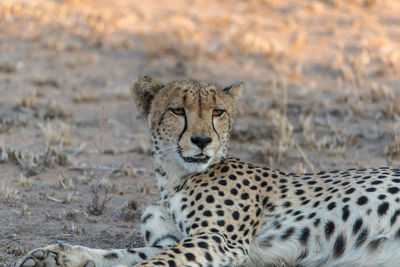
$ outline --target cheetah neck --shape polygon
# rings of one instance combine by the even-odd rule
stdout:
[[[177,164],[163,164],[156,159],[155,160],[155,173],[156,175],[158,188],[162,198],[169,192],[170,192],[178,180],[188,174],[186,170],[179,165]]]
[[[221,159],[221,157],[216,157],[215,159],[211,160],[209,164],[204,168],[190,168],[192,169],[185,168],[178,162],[174,159],[160,158],[154,155],[155,171],[157,182],[158,187],[161,197],[161,198],[174,189],[183,178],[193,174],[199,173],[204,171],[211,165],[215,162],[219,162]]]

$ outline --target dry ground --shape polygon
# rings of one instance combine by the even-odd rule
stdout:
[[[32,248],[60,241],[100,248],[139,246],[142,238],[137,234],[138,218],[146,205],[156,200],[157,194],[150,156],[150,145],[146,130],[129,94],[129,84],[140,74],[150,74],[165,82],[189,77],[209,80],[225,85],[240,80],[245,82],[247,89],[239,108],[238,119],[232,134],[231,153],[244,159],[289,171],[302,172],[311,170],[390,165],[400,168],[400,16],[400,2],[396,0],[303,0],[214,1],[210,0],[175,1],[21,0],[0,0],[0,266],[12,266],[15,260]]]

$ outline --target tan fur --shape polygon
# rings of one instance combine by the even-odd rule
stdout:
[[[219,161],[225,155],[234,116],[236,104],[242,92],[243,84],[239,83],[224,89],[216,84],[192,80],[174,82],[164,85],[149,77],[144,76],[137,79],[132,86],[132,92],[139,110],[147,122],[154,145],[153,152],[156,163],[170,177],[180,177],[188,173],[195,173],[205,170],[209,165]],[[210,157],[209,162],[202,164],[187,164],[182,157],[191,157],[202,152],[190,139],[194,136],[211,136],[212,142],[204,148],[203,153]],[[177,116],[170,110],[174,108],[184,108],[185,116]],[[213,116],[212,112],[216,109],[221,109],[226,112],[220,117]],[[158,182],[161,188],[166,182],[161,178]],[[168,184],[172,184],[169,179]]]

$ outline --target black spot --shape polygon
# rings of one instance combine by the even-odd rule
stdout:
[[[211,255],[207,252],[205,254],[205,259],[206,257],[207,261],[212,262],[213,259]]]
[[[381,216],[385,215],[389,207],[389,204],[386,202],[384,202],[380,205],[379,206],[377,211],[379,216]]]
[[[292,214],[294,215],[292,216],[296,216],[302,213],[300,210],[298,210]]]
[[[336,207],[336,203],[334,202],[332,202],[327,206],[328,210],[331,210],[335,208]]]
[[[232,174],[227,177],[231,180],[235,180],[238,178],[233,174]]]
[[[249,194],[248,193],[244,193],[241,195],[241,199],[243,200],[247,200],[249,198]]]
[[[383,241],[387,238],[386,237],[382,237],[380,238],[379,238],[370,242],[368,245],[368,248],[371,250],[376,250],[382,242]]]
[[[325,235],[327,240],[329,240],[333,233],[334,233],[335,229],[335,225],[332,221],[328,221],[325,225]]]
[[[301,189],[297,189],[299,190],[296,190],[295,194],[297,195],[301,195],[305,193],[305,191]]]
[[[397,218],[400,214],[400,210],[396,210],[396,211],[391,218],[391,226],[396,222]]]
[[[346,241],[343,235],[341,233],[337,238],[334,244],[333,251],[333,256],[336,258],[340,257],[344,252],[346,247]]]
[[[195,200],[196,198],[196,201],[200,200],[202,195],[203,194],[199,193],[197,194]]]
[[[116,259],[118,258],[118,254],[113,252],[109,253],[108,253],[104,255],[104,258],[107,259]]]
[[[376,188],[372,187],[368,188],[365,190],[368,192],[375,192],[376,190]]]
[[[206,249],[209,247],[208,243],[201,241],[202,242],[198,242],[198,246],[201,248]]]
[[[307,227],[306,227],[302,229],[301,232],[299,239],[300,243],[304,245],[306,245],[308,241],[310,234],[310,229]]]
[[[344,222],[347,221],[348,218],[350,214],[350,212],[348,208],[348,205],[345,205],[342,209],[343,214],[342,215],[342,219]]]
[[[217,223],[218,226],[224,226],[225,225],[225,221],[223,220],[218,220]]]
[[[229,171],[229,167],[227,166],[225,166],[221,168],[221,172],[224,173]]]
[[[226,229],[228,232],[232,232],[234,229],[233,225],[228,225],[226,228]]]
[[[377,185],[383,183],[381,180],[374,180],[376,181],[372,181],[371,184],[372,185]]]
[[[146,224],[148,220],[152,218],[154,216],[151,214],[149,214],[145,216],[142,220],[142,224]]]
[[[400,239],[400,229],[398,229],[395,235],[396,238],[399,239]]]
[[[147,258],[146,254],[142,252],[140,252],[138,253],[139,257],[143,260],[146,260]]]
[[[233,205],[233,201],[229,199],[228,199],[224,201],[225,205],[232,206]]]
[[[203,212],[203,215],[207,217],[211,217],[212,215],[211,211],[209,210],[207,210]]]
[[[234,220],[238,220],[239,218],[239,212],[238,211],[234,211],[232,214],[232,216]]]
[[[362,205],[366,204],[368,202],[368,198],[364,196],[362,196],[358,198],[357,203],[357,204],[361,206]]]
[[[209,203],[213,203],[215,200],[213,196],[212,195],[208,195],[206,199],[207,202]]]
[[[177,266],[175,262],[172,260],[168,260],[168,266],[171,267],[176,267]]]
[[[282,234],[280,238],[283,240],[285,240],[289,238],[294,233],[295,229],[294,227],[289,227],[291,228],[286,229],[284,233]]]
[[[175,243],[179,242],[179,239],[173,235],[169,234],[167,234],[155,240],[152,245],[155,246],[156,246],[162,241],[170,239],[171,240]]]
[[[363,224],[363,222],[361,218],[360,218],[356,220],[353,226],[353,235],[357,234],[358,232],[361,228]]]
[[[221,244],[221,239],[217,236],[212,236],[212,238],[215,242],[219,244],[220,242]]]
[[[351,188],[347,190],[346,189],[345,194],[352,194],[355,190],[355,188]]]
[[[176,254],[181,254],[182,253],[180,249],[176,248],[171,248],[172,251]]]
[[[362,246],[366,240],[368,236],[368,231],[365,227],[360,233],[355,243],[355,246],[358,247]]]
[[[195,261],[196,257],[195,259],[195,255],[189,252],[184,254],[187,260],[190,261]]]
[[[395,187],[390,187],[389,189],[388,187],[388,192],[392,194],[395,194],[399,192],[400,191],[399,188]]]
[[[145,238],[148,242],[150,240],[151,236],[151,232],[150,231],[146,231],[145,234]]]
[[[227,185],[227,181],[225,180],[220,180],[218,183],[221,185],[226,186]]]

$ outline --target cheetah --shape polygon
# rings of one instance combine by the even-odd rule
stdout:
[[[371,168],[324,171],[299,175],[257,166],[226,155],[228,142],[233,123],[236,105],[243,91],[243,83],[238,83],[224,88],[212,83],[194,80],[187,80],[163,84],[147,76],[141,76],[132,84],[132,91],[137,106],[148,126],[153,144],[153,154],[160,198],[156,205],[148,206],[142,215],[140,229],[147,247],[137,248],[103,250],[65,244],[51,245],[31,251],[18,263],[19,267],[60,266],[64,267],[149,266],[279,266],[285,265],[314,267],[353,266],[400,266],[400,169],[390,168]]]

